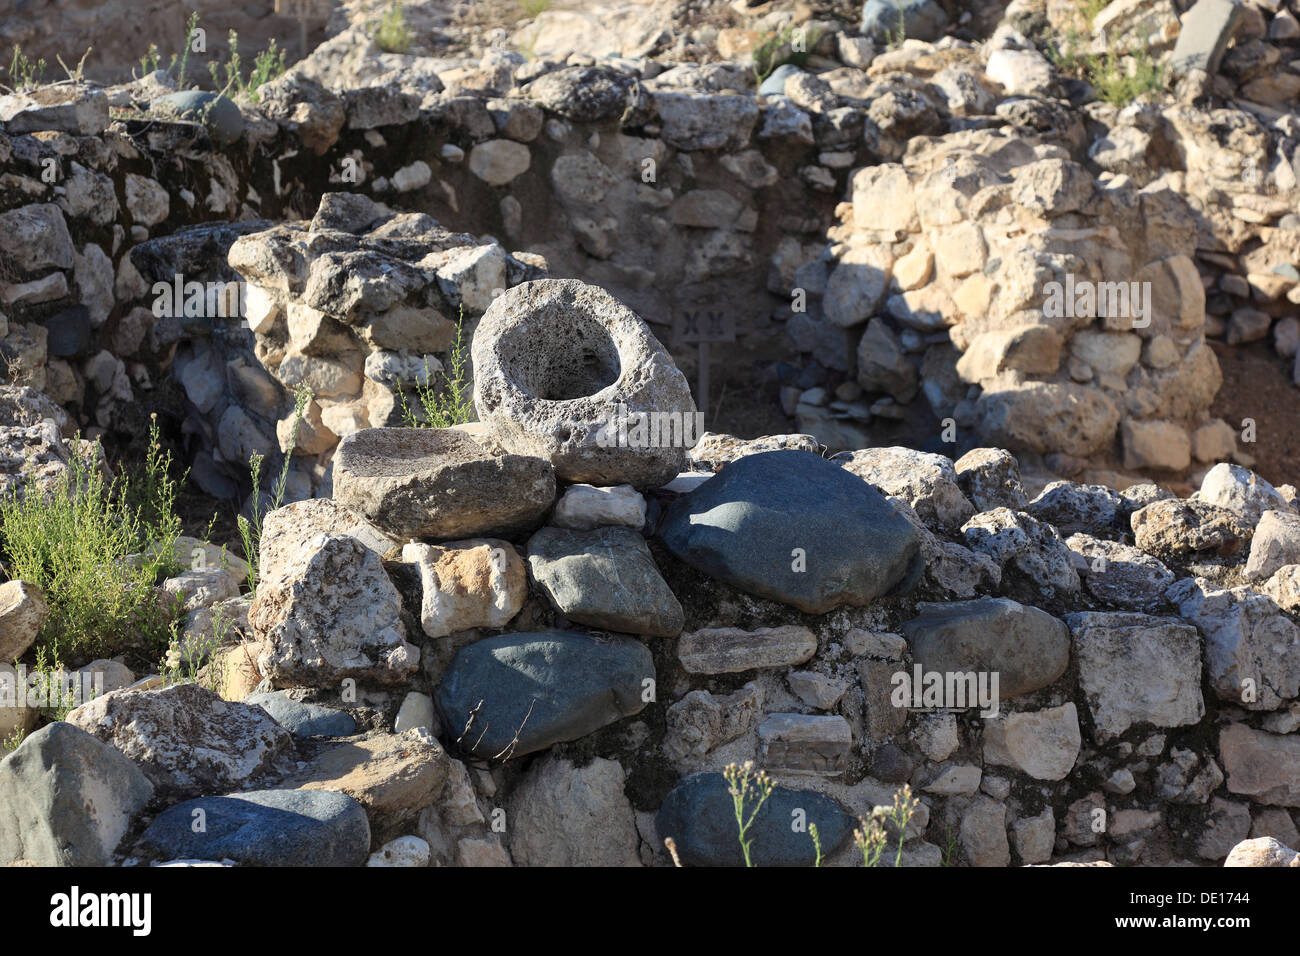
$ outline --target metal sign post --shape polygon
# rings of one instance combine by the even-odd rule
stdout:
[[[307,42],[307,21],[312,20],[328,20],[332,9],[333,0],[274,0],[274,13],[279,16],[296,18],[299,24],[300,58],[305,58],[309,52]]]
[[[674,315],[672,338],[676,345],[695,343],[698,349],[698,375],[696,401],[698,410],[703,416],[708,414],[710,379],[709,371],[710,343],[730,343],[736,340],[736,323],[734,314],[719,310],[702,309],[693,311],[684,310]]]

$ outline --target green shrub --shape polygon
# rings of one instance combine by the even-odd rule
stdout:
[[[1079,0],[1079,9],[1081,14],[1091,27],[1092,20],[1104,9],[1110,4],[1111,0]]]
[[[1167,67],[1153,57],[1146,44],[1146,36],[1141,38],[1138,49],[1129,57],[1122,57],[1113,52],[1094,54],[1082,51],[1083,40],[1077,30],[1071,30],[1062,45],[1049,46],[1046,52],[1048,57],[1062,74],[1086,80],[1095,88],[1098,98],[1120,108],[1142,95],[1159,91],[1164,88],[1167,76]]]
[[[951,867],[955,865],[956,855],[958,840],[958,833],[950,824],[945,831],[945,842],[941,851],[943,867]]]
[[[220,693],[222,685],[219,669],[211,665],[205,675],[201,673],[204,665],[213,659],[213,655],[225,642],[234,629],[234,623],[218,606],[210,609],[212,629],[210,633],[189,641],[182,642],[178,635],[174,637],[162,662],[160,673],[168,685],[199,682],[206,676],[202,683],[215,693]]]
[[[406,23],[404,11],[399,3],[393,2],[381,17],[374,37],[378,46],[385,52],[403,54],[409,50],[412,42],[412,35]]]
[[[42,587],[51,610],[35,644],[37,656],[54,667],[129,652],[153,661],[179,615],[179,602],[162,597],[155,585],[177,568],[172,550],[182,527],[175,510],[177,483],[168,477],[172,456],[161,449],[156,422],[152,424],[143,479],[134,483],[124,476],[106,478],[98,446],[73,454],[67,468],[45,493],[33,486],[17,489],[0,500],[0,538],[8,575]]]
[[[473,421],[475,413],[472,396],[472,386],[467,377],[466,345],[464,341],[464,312],[462,306],[457,323],[456,337],[448,358],[448,371],[443,371],[441,383],[436,383],[426,361],[424,382],[417,384],[415,390],[418,406],[413,409],[408,402],[404,391],[399,391],[403,422],[409,427],[444,428]]]
[[[806,63],[810,52],[816,45],[821,36],[820,29],[789,26],[782,29],[765,33],[752,52],[752,68],[757,84],[761,85],[776,68],[787,63],[802,66]],[[794,49],[797,40],[800,49]]]
[[[894,29],[887,30],[886,39],[886,49],[895,50],[901,47],[907,38],[906,14],[901,2],[896,1],[897,15]]]
[[[209,64],[209,72],[219,93],[225,95],[230,93],[243,94],[256,101],[258,97],[256,92],[259,87],[284,73],[287,68],[285,51],[278,47],[274,38],[269,41],[268,48],[256,55],[251,72],[246,80],[242,74],[243,63],[237,49],[238,33],[232,29],[228,35],[228,58],[225,62],[215,61]]]
[[[58,664],[50,664],[43,649],[38,649],[34,666],[29,673],[29,681],[32,688],[45,697],[46,703],[39,708],[42,715],[52,721],[62,721],[77,706],[85,702],[68,683],[68,678],[74,677],[75,672],[69,672]]]
[[[1164,65],[1156,61],[1144,47],[1133,55],[1131,68],[1113,53],[1107,53],[1092,64],[1089,78],[1098,91],[1099,98],[1118,107],[1122,107],[1142,95],[1160,91],[1165,87],[1166,69]]]

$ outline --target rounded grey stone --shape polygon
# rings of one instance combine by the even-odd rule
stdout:
[[[528,542],[529,564],[532,578],[555,607],[570,620],[593,627],[634,634],[673,637],[681,632],[685,618],[681,605],[661,574],[641,533],[628,528],[606,527],[584,532],[548,527],[539,530]]]
[[[924,571],[919,532],[882,494],[863,480],[819,456],[796,450],[777,450],[741,458],[671,505],[659,533],[668,550],[694,568],[745,592],[785,603],[808,613],[824,613],[840,605],[864,606],[889,592],[907,590]]]
[[[202,123],[218,145],[225,146],[236,142],[244,132],[245,124],[240,108],[229,98],[213,93],[194,90],[188,90],[161,96],[150,102],[151,110],[160,114]]]
[[[669,794],[655,817],[655,828],[660,839],[672,837],[683,864],[697,866],[744,866],[734,806],[725,777],[719,773],[697,773],[683,779]],[[777,786],[754,818],[748,837],[752,839],[751,858],[755,866],[812,866],[816,859],[815,845],[807,830],[796,830],[789,824],[799,810],[808,823],[816,823],[824,855],[832,855],[847,843],[855,823],[837,801],[819,792]]]
[[[456,735],[459,748],[482,758],[507,759],[547,748],[558,742],[575,740],[645,708],[644,682],[656,678],[650,650],[634,639],[617,637],[604,640],[579,632],[548,631],[506,634],[478,641],[460,649],[437,689],[435,700],[443,726]]]
[[[261,707],[278,723],[297,737],[325,736],[330,737],[348,736],[355,731],[355,720],[346,712],[295,699],[283,690],[253,695],[244,699],[243,703]]]
[[[119,752],[72,724],[56,721],[29,735],[16,750],[0,763],[0,866],[23,858],[43,866],[103,866],[111,864],[115,849],[133,819],[154,796],[154,788],[137,766]]]
[[[1003,699],[1029,693],[1054,683],[1064,672],[1070,659],[1070,635],[1065,623],[1042,610],[1003,598],[981,598],[971,601],[919,604],[920,615],[899,628],[907,639],[915,664],[928,672],[951,673],[998,673],[1000,695]]]

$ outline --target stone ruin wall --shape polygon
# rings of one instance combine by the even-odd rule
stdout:
[[[1236,455],[1236,427],[1207,414],[1221,378],[1204,334],[1289,339],[1293,231],[1283,226],[1294,141],[1272,129],[1242,127],[1239,111],[1212,154],[1200,138],[1214,115],[1174,106],[1159,116],[1098,106],[1085,121],[1045,122],[1058,106],[1028,96],[997,102],[986,79],[972,80],[966,49],[876,55],[869,68],[795,77],[777,97],[734,95],[742,82],[732,64],[678,67],[640,81],[611,69],[574,66],[529,85],[531,66],[497,53],[451,83],[392,71],[364,78],[372,84],[334,93],[315,82],[334,62],[328,45],[267,89],[235,142],[215,142],[199,124],[153,119],[108,123],[97,96],[72,128],[23,135],[11,125],[0,145],[8,235],[33,222],[42,241],[11,256],[2,307],[10,322],[4,350],[59,402],[79,410],[82,427],[138,431],[139,396],[174,380],[185,393],[191,459],[205,491],[231,497],[249,451],[274,449],[294,382],[277,375],[287,329],[252,336],[237,319],[154,320],[150,286],[177,273],[200,281],[237,279],[222,259],[237,236],[277,220],[311,219],[322,194],[351,191],[481,237],[463,236],[501,289],[542,268],[607,287],[647,319],[670,348],[673,315],[725,307],[737,316],[739,339],[723,359],[736,369],[767,368],[757,386],[778,393],[783,412],[834,450],[900,442],[955,453],[988,442],[1026,454],[1026,468],[1119,484],[1143,473],[1166,479]],[[328,415],[339,430],[393,420],[394,384],[410,385],[425,363],[418,342],[377,345],[343,337],[334,344],[355,386],[322,400],[366,405],[366,415]],[[1148,328],[1043,315],[1044,288],[1069,276],[1082,281],[1151,281],[1153,318]],[[322,432],[294,479],[295,495],[321,491],[330,442]],[[1274,155],[1265,188],[1233,178],[1232,156]],[[110,89],[104,102],[121,106],[149,95],[148,83]],[[693,348],[675,347],[675,358],[694,381]],[[469,295],[465,315],[471,329],[486,302]],[[436,304],[451,319],[463,302],[456,292]],[[383,358],[366,363],[374,349],[407,353],[401,361]],[[938,139],[941,123],[970,129]],[[309,347],[318,359],[331,347],[324,338]],[[41,180],[52,159],[58,180]]]
[[[719,568],[672,540],[672,520],[708,510],[673,491],[563,489],[515,478],[542,529],[531,537],[479,507],[454,509],[457,535],[502,536],[512,573],[489,576],[487,550],[444,529],[408,528],[360,493],[401,433],[360,429],[392,421],[397,391],[444,351],[460,306],[472,326],[502,290],[549,271],[592,270],[664,333],[681,289],[730,280],[766,305],[751,345],[807,357],[782,396],[800,425],[849,448],[900,412],[1020,449],[1030,465],[1141,469],[1136,449],[1202,448],[1215,375],[1206,331],[1285,323],[1283,199],[1226,201],[1196,161],[1171,172],[1189,198],[1118,170],[1123,157],[1078,155],[1082,137],[1035,139],[1042,101],[999,106],[1008,132],[975,122],[965,140],[932,150],[925,130],[968,93],[976,119],[994,107],[958,78],[927,85],[889,70],[881,63],[876,113],[856,131],[836,92],[796,82],[783,102],[702,92],[651,94],[652,113],[630,120],[565,118],[569,99],[409,93],[383,84],[336,96],[301,79],[268,91],[235,146],[215,146],[199,126],[151,120],[105,131],[93,109],[84,127],[0,136],[6,351],[29,378],[96,428],[138,430],[158,388],[183,396],[197,481],[210,491],[241,478],[248,454],[280,443],[298,383],[315,390],[291,497],[324,496],[277,512],[264,545],[263,570],[295,585],[322,638],[356,621],[314,601],[344,569],[382,603],[387,637],[407,635],[422,653],[394,674],[372,660],[361,706],[374,763],[418,779],[406,802],[373,803],[357,860],[394,835],[418,832],[439,862],[575,862],[556,781],[583,780],[604,823],[591,860],[669,864],[658,836],[720,794],[676,777],[754,758],[861,816],[910,780],[926,795],[906,862],[938,866],[948,839],[966,863],[1219,861],[1247,835],[1296,842],[1298,672],[1296,494],[1224,464],[1185,502],[1146,485],[1119,492],[1067,483],[1027,496],[1011,456],[987,448],[956,460],[877,446],[830,463],[796,435],[779,461],[757,454],[772,447],[714,438],[686,460],[719,489],[767,467],[757,484],[821,548],[878,550],[894,581],[921,555],[925,574],[906,592],[830,607],[771,592],[769,529],[761,528]],[[657,678],[661,695],[638,720],[538,744],[535,764],[485,768],[421,742],[400,714],[409,698],[438,692],[464,649],[541,629],[608,626],[578,600],[609,593],[547,576],[547,566],[587,552],[586,533],[618,538],[663,605],[636,607],[638,618],[676,605],[677,643],[656,642],[660,622],[620,621],[618,629],[647,636],[637,665]],[[948,639],[996,634],[1015,709],[989,725],[969,714],[909,715],[888,700],[889,677],[919,664],[942,670]],[[1156,306],[1149,329],[1047,320],[1040,305],[1045,283],[1066,276],[1151,276]],[[149,286],[178,273],[200,281],[249,280],[244,317],[156,319]],[[278,654],[270,598],[247,626],[282,688],[327,707],[333,678]],[[819,490],[842,486],[850,474],[881,490],[896,511],[892,520],[829,528]],[[1166,126],[1139,114],[1109,118],[1128,157],[1177,157]],[[220,741],[213,701],[195,688],[132,696],[145,711],[202,715],[202,733]],[[493,580],[445,622],[424,613],[442,575]],[[457,458],[426,431],[424,471],[476,466],[484,452]],[[502,804],[519,823],[508,851],[484,822]],[[350,437],[354,455],[341,488],[327,471],[336,442]],[[342,771],[326,759],[287,781],[336,782]],[[837,863],[849,861],[849,814],[835,810]],[[358,159],[362,183],[336,180],[344,158]],[[178,856],[162,821],[152,854]],[[680,257],[655,254],[655,219]],[[1260,678],[1262,697],[1242,699],[1242,675]],[[599,663],[609,644],[589,637],[582,654]],[[478,616],[504,592],[511,614]],[[641,179],[645,158],[656,159],[657,189]],[[283,730],[264,749],[295,754]],[[723,136],[716,146],[675,137],[690,133]],[[1112,817],[1104,836],[1090,826],[1098,809]],[[806,863],[806,842],[776,851]],[[808,312],[791,309],[796,288],[808,292]],[[487,229],[501,244],[453,231]],[[767,667],[736,671],[761,651]],[[405,538],[440,539],[399,552]]]

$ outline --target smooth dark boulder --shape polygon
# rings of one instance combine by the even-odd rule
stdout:
[[[506,634],[481,640],[460,649],[437,689],[435,700],[442,723],[461,750],[484,758],[509,759],[582,737],[645,708],[645,682],[656,677],[652,657],[646,646],[629,638],[601,639],[577,632],[549,631]]]
[[[266,790],[192,799],[168,808],[150,824],[135,847],[138,852],[161,859],[231,860],[249,866],[359,866],[366,861],[370,843],[370,828],[364,808],[350,796],[329,790]]]
[[[151,110],[161,115],[201,123],[208,131],[214,142],[221,147],[231,145],[241,137],[245,129],[245,122],[239,107],[229,98],[211,92],[187,90],[161,96],[153,100],[150,105]]]
[[[273,691],[254,695],[244,698],[243,703],[261,707],[278,723],[296,737],[324,736],[329,737],[349,736],[355,729],[355,719],[344,711],[294,699],[286,691]]]
[[[49,356],[66,358],[86,354],[90,341],[92,324],[89,309],[84,305],[78,304],[62,310],[39,322],[47,331],[47,352]]]
[[[881,493],[838,465],[800,450],[778,450],[740,458],[670,506],[659,533],[668,550],[692,567],[748,593],[786,603],[808,613],[823,613],[841,605],[864,606],[886,594],[912,586],[923,569],[919,532]]]
[[[726,779],[719,773],[697,773],[683,779],[668,795],[657,814],[655,824],[658,838],[673,838],[682,863],[695,866],[744,866],[733,802]],[[792,828],[797,809],[806,824],[816,824],[824,857],[841,849],[853,833],[854,820],[836,800],[818,792],[776,786],[755,819],[748,836],[752,837],[751,859],[755,866],[813,866],[817,856],[810,833]]]

